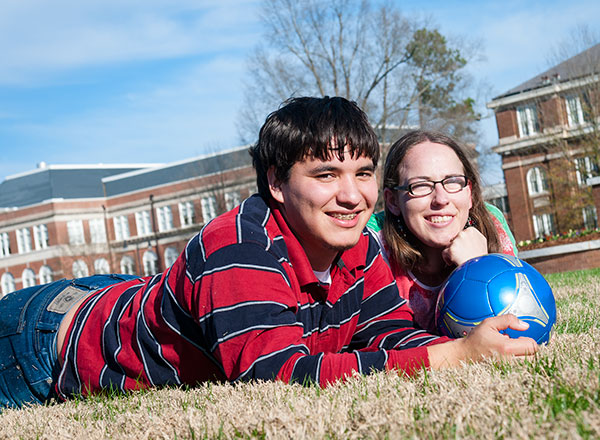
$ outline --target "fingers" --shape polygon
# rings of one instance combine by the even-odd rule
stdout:
[[[523,321],[518,318],[513,314],[506,314],[489,318],[483,321],[488,321],[490,325],[499,331],[504,330],[508,328],[519,331],[523,331],[528,329],[529,325],[527,322]]]

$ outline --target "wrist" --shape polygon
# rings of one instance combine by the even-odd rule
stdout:
[[[437,369],[453,367],[458,365],[463,361],[469,360],[470,358],[467,347],[465,343],[466,339],[464,338],[460,338],[441,344],[429,346],[428,347],[429,362],[432,369]]]

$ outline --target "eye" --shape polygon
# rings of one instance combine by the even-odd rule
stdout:
[[[362,171],[357,173],[357,176],[361,178],[369,179],[373,177],[374,176],[374,172],[372,171]]]
[[[319,180],[330,180],[335,178],[335,175],[332,173],[323,173],[315,175],[315,178]]]
[[[429,191],[430,190],[432,186],[431,182],[425,181],[421,182],[412,183],[410,186],[413,192]]]

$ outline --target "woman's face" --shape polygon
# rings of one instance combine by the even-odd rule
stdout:
[[[391,212],[398,216],[402,216],[406,225],[415,237],[419,239],[426,248],[442,250],[448,246],[464,227],[467,221],[472,204],[470,184],[455,193],[448,193],[440,183],[436,183],[433,192],[428,195],[416,197],[404,190],[392,190],[387,187],[384,191],[385,202]],[[448,177],[464,175],[463,166],[455,152],[449,147],[445,145],[426,141],[410,148],[399,167],[399,185],[403,186],[422,181],[439,181]]]

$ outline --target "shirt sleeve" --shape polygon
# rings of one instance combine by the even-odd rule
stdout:
[[[518,256],[518,252],[515,239],[510,229],[502,212],[495,206],[486,202],[485,205],[488,211],[492,216],[492,220],[496,228],[502,249],[502,253],[511,255]]]

